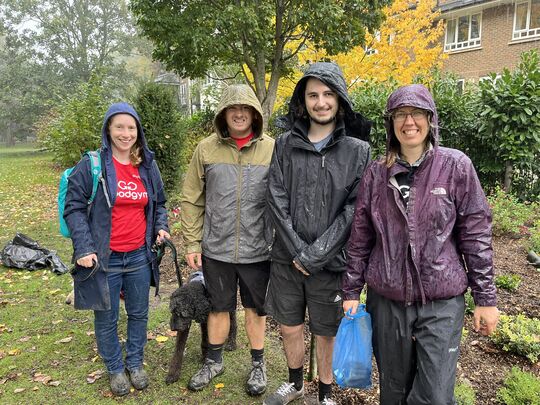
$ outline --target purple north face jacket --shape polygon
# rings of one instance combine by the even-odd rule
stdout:
[[[496,306],[496,290],[494,283],[492,244],[491,213],[472,163],[468,157],[458,150],[438,146],[438,120],[433,98],[423,85],[410,85],[398,89],[390,97],[387,104],[387,112],[406,105],[431,111],[432,123],[430,138],[433,148],[428,152],[415,173],[411,184],[408,207],[406,208],[399,191],[390,181],[394,175],[409,170],[396,162],[388,169],[384,159],[372,162],[366,170],[359,188],[356,209],[349,241],[347,269],[342,278],[343,299],[347,300],[358,299],[364,284],[386,298],[407,304],[450,298],[464,293],[469,286],[477,306]],[[388,145],[397,141],[389,118],[387,122]]]

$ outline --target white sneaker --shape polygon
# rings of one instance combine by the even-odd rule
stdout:
[[[300,390],[296,390],[293,383],[283,383],[275,392],[264,400],[263,405],[284,405],[304,396],[304,385]]]

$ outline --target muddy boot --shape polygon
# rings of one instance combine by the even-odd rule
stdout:
[[[113,373],[109,375],[110,379],[110,385],[112,393],[117,396],[123,396],[129,393],[131,385],[124,371],[118,373]]]

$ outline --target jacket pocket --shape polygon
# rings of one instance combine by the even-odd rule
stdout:
[[[253,165],[249,165],[245,167],[245,178],[244,176],[247,192],[247,198],[249,201],[260,202],[264,202],[266,193],[267,185],[268,166]]]
[[[427,228],[437,234],[444,231],[449,225],[452,225],[455,220],[455,207],[450,195],[449,194],[449,184],[434,184],[430,189],[425,191],[428,193],[427,204],[424,208],[427,214],[426,217],[428,221]]]

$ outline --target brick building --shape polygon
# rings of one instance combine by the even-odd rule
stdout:
[[[438,6],[446,23],[446,29],[443,41],[444,51],[449,55],[444,64],[444,70],[453,72],[463,79],[476,81],[492,72],[499,73],[505,68],[513,69],[517,64],[521,53],[531,49],[540,49],[540,0],[438,0]]]

